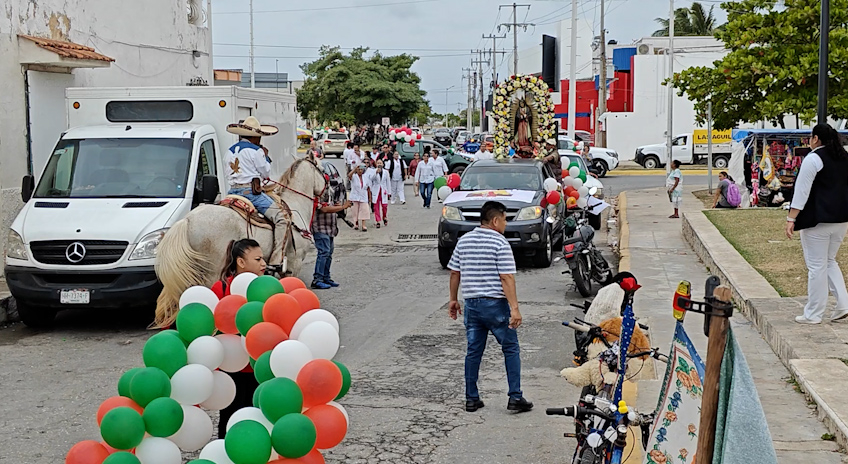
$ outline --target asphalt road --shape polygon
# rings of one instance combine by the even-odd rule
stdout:
[[[519,336],[522,347],[522,386],[526,396],[537,405],[533,412],[517,415],[507,412],[506,382],[502,356],[495,340],[491,338],[481,370],[480,389],[486,407],[475,413],[465,413],[463,371],[465,340],[463,324],[447,318],[448,273],[439,266],[434,241],[400,242],[397,234],[435,234],[440,207],[424,210],[407,185],[408,204],[389,206],[390,226],[357,233],[342,223],[333,262],[333,278],[343,286],[318,293],[323,307],[337,315],[341,325],[342,347],[337,358],[351,368],[354,386],[342,402],[350,412],[351,428],[342,445],[326,453],[327,462],[362,463],[563,463],[573,451],[573,440],[563,438],[562,433],[574,429],[568,419],[547,417],[543,409],[573,404],[580,391],[560,378],[559,370],[572,364],[573,334],[560,323],[577,315],[568,304],[582,302],[561,262],[545,270],[521,266],[516,279],[524,320]],[[147,319],[144,314],[86,311],[61,313],[54,331],[38,332],[17,324],[0,329],[0,385],[5,401],[0,402],[0,463],[59,463],[71,445],[81,440],[99,438],[94,415],[100,402],[116,393],[117,380],[123,371],[141,365],[141,348],[151,333],[145,329]],[[300,278],[309,283],[315,254],[311,254]],[[603,234],[595,239],[605,244]]]

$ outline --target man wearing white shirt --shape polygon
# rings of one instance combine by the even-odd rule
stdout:
[[[415,187],[419,188],[421,196],[424,202],[423,207],[429,209],[431,201],[435,178],[434,170],[435,162],[428,156],[427,149],[425,149],[425,155],[417,167],[415,175]]]
[[[388,162],[388,169],[390,176],[391,187],[390,192],[391,197],[390,200],[391,204],[395,204],[396,200],[399,200],[401,204],[405,204],[404,182],[407,177],[407,164],[400,157],[399,153],[396,150],[393,154],[393,158]]]
[[[492,160],[495,158],[492,152],[493,145],[491,142],[487,142],[484,146],[484,148],[476,154],[476,160]]]
[[[448,168],[446,162],[441,157],[440,159],[438,150],[433,150],[431,154],[432,157],[431,162],[433,166],[433,170],[435,178],[444,177],[448,174]],[[437,198],[438,203],[442,203],[442,198]]]

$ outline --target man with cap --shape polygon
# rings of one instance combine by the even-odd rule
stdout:
[[[557,141],[553,137],[546,140],[545,151],[546,155],[543,159],[546,164],[551,168],[557,182],[561,182],[563,170],[562,169],[562,163],[560,155],[557,148]]]
[[[257,211],[264,215],[275,224],[274,232],[275,248],[271,253],[270,263],[281,263],[283,259],[282,253],[288,226],[288,222],[279,206],[262,190],[261,182],[269,177],[271,172],[271,161],[268,155],[268,148],[261,146],[261,136],[273,136],[279,131],[275,126],[261,125],[255,116],[250,116],[242,122],[231,124],[227,127],[227,131],[239,136],[239,141],[226,152],[224,165],[226,177],[230,188],[228,194],[239,195],[252,202]]]

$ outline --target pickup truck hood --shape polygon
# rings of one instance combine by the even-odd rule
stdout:
[[[644,150],[642,151],[651,150],[663,150],[667,147],[665,143],[660,143],[658,144],[653,144],[645,145],[637,147],[637,150]]]
[[[25,216],[17,218],[21,221],[19,230],[25,243],[43,240],[68,240],[73,239],[126,241],[134,245],[145,234],[167,227],[170,218],[186,199],[157,199],[153,198],[111,199],[32,199],[25,207]]]
[[[483,191],[458,191],[451,194],[445,201],[445,205],[463,208],[480,208],[488,201],[498,201],[502,203],[509,209],[518,209],[529,206],[540,205],[545,192],[538,191],[516,190],[511,191],[497,190],[485,190]],[[514,195],[504,195],[505,191]],[[528,198],[530,201],[523,201]]]

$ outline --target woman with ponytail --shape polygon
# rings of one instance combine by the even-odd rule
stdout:
[[[795,230],[799,230],[805,262],[808,268],[808,301],[804,309],[804,314],[795,318],[796,323],[809,324],[820,324],[826,309],[829,290],[837,300],[830,321],[836,321],[848,318],[848,294],[843,275],[835,258],[848,229],[848,152],[844,149],[840,134],[828,125],[821,122],[813,128],[810,143],[812,150],[803,160],[795,185],[795,189],[785,229],[787,237],[791,239]]]
[[[220,275],[220,279],[214,283],[211,289],[220,299],[230,294],[230,285],[235,276],[245,272],[250,272],[260,276],[264,274],[267,265],[264,259],[262,250],[258,242],[252,239],[242,239],[237,241],[231,241],[226,252],[227,261]]]

